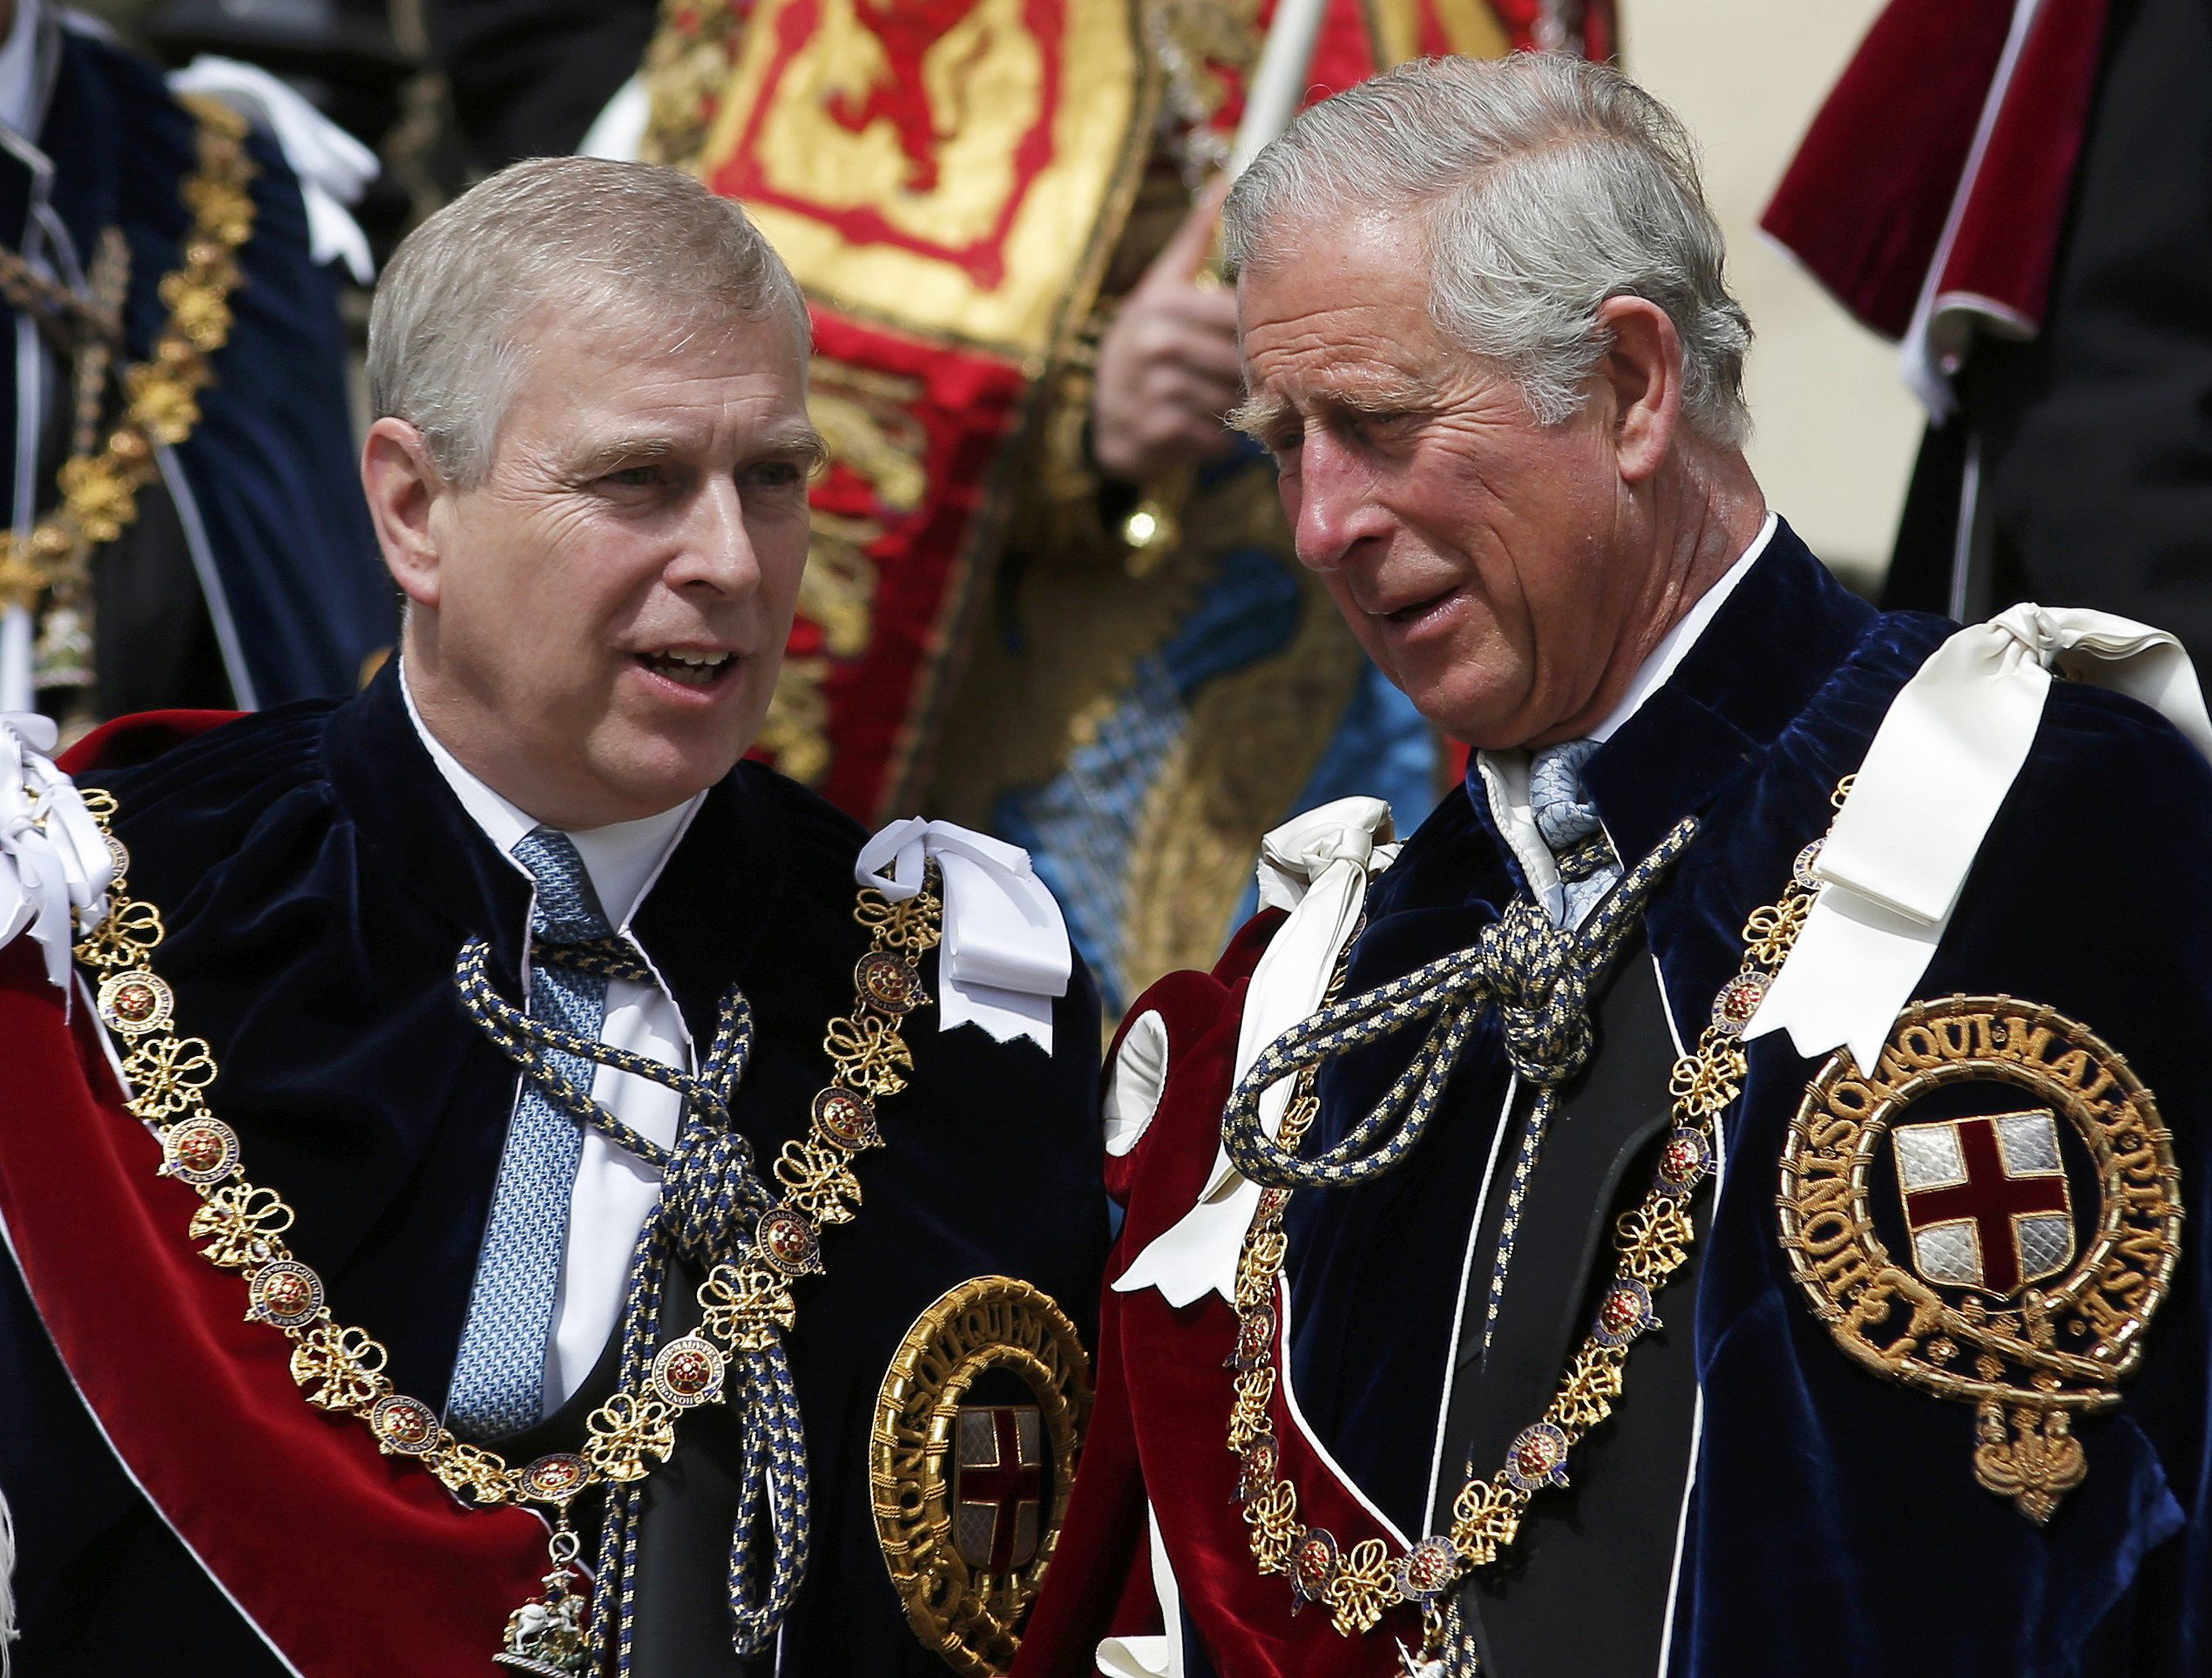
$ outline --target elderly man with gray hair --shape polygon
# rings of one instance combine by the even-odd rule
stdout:
[[[1067,1527],[1017,1673],[1449,1677],[2176,1675],[2212,1670],[2208,1243],[2185,1214],[2212,1172],[2211,724],[2186,656],[2163,633],[2079,610],[2025,606],[1976,628],[1875,612],[1841,588],[1765,502],[1743,454],[1745,321],[1682,126],[1614,70],[1554,58],[1408,65],[1311,109],[1241,177],[1226,209],[1248,393],[1240,420],[1274,452],[1299,549],[1378,664],[1473,756],[1467,781],[1399,844],[1380,806],[1346,800],[1267,836],[1258,917],[1210,974],[1172,975],[1133,1006],[1108,1079],[1109,1188],[1126,1208],[1100,1322],[1100,1403]]]
[[[903,822],[872,841],[803,788],[742,759],[770,700],[808,545],[806,488],[822,451],[806,408],[809,318],[788,271],[735,206],[673,169],[552,159],[511,167],[450,204],[402,245],[374,301],[364,488],[407,616],[400,657],[348,702],[124,719],[56,766],[33,720],[0,727],[0,1465],[17,1539],[18,1672],[111,1674],[911,1675],[1004,1665],[1065,1501],[1089,1379],[1081,1337],[1106,1237],[1092,1130],[1097,1000],[1022,852],[941,824]]]

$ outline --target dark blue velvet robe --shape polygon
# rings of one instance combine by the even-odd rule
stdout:
[[[221,1070],[214,1106],[239,1133],[253,1173],[299,1208],[292,1245],[327,1281],[333,1315],[383,1340],[397,1389],[436,1402],[448,1385],[518,1077],[461,1010],[452,978],[455,954],[472,934],[491,940],[491,982],[514,998],[529,909],[528,885],[463,811],[412,730],[393,669],[353,701],[288,706],[218,728],[139,766],[84,776],[115,791],[134,892],[161,909],[170,931],[159,955],[185,1029],[212,1042]],[[784,1633],[783,1674],[937,1675],[944,1669],[908,1627],[878,1550],[870,1509],[867,1445],[876,1392],[899,1341],[919,1313],[948,1288],[980,1275],[1029,1279],[1071,1310],[1088,1343],[1106,1235],[1092,1107],[1099,1039],[1096,995],[1080,965],[1054,1018],[1054,1052],[916,1017],[910,1087],[881,1103],[885,1145],[856,1162],[866,1198],[854,1222],[824,1231],[826,1273],[796,1283],[800,1323],[789,1343],[813,1472],[814,1549],[806,1586]],[[632,924],[635,936],[670,984],[696,1042],[709,1040],[720,995],[734,980],[755,1011],[756,1047],[733,1110],[764,1162],[807,1129],[810,1099],[825,1080],[824,1024],[851,1008],[853,964],[869,941],[852,917],[860,832],[847,817],[774,772],[747,762],[712,790]],[[164,1671],[193,1678],[236,1678],[278,1669],[120,1472],[71,1387],[13,1265],[0,1268],[0,1482],[19,1527],[20,1675]]]
[[[256,166],[254,234],[238,255],[245,280],[233,294],[233,326],[200,400],[202,420],[172,454],[185,487],[176,498],[182,536],[206,595],[232,694],[243,707],[354,692],[366,656],[393,642],[396,597],[379,560],[361,490],[346,389],[345,345],[334,276],[312,260],[300,187],[275,145],[259,132],[248,142]],[[0,142],[0,243],[53,257],[57,223],[77,262],[88,262],[102,228],[120,227],[129,243],[132,281],[125,308],[126,355],[144,357],[167,317],[157,281],[179,266],[188,213],[178,187],[198,167],[196,125],[150,63],[71,25],[52,30],[57,46],[37,150]],[[11,335],[0,356],[0,484],[13,485],[26,382],[40,381],[33,416],[67,412],[71,398]],[[35,496],[41,512],[55,493],[49,482]],[[150,703],[195,702],[166,694]]]
[[[2042,1530],[1972,1478],[1972,1409],[1869,1375],[1840,1350],[1789,1275],[1775,1205],[1782,1138],[1814,1066],[1778,1034],[1751,1045],[1747,1088],[1725,1119],[1727,1170],[1692,1302],[1663,1292],[1659,1315],[1693,1334],[1703,1405],[1667,1668],[1685,1678],[1853,1678],[1922,1672],[1984,1678],[2143,1678],[2212,1672],[2212,1459],[2208,1451],[2208,1186],[2212,1168],[2212,769],[2153,712],[2110,692],[2060,681],[1919,995],[2004,992],[2051,1005],[2106,1037],[2152,1089],[2175,1139],[2189,1219],[2175,1289],[2149,1327],[2148,1356],[2114,1411],[2079,1424],[2089,1473]],[[1587,785],[1622,856],[1640,857],[1685,814],[1701,819],[1700,837],[1651,902],[1647,925],[1680,1040],[1695,1043],[1716,990],[1740,965],[1746,917],[1782,896],[1796,851],[1826,830],[1837,781],[1857,766],[1894,694],[1952,627],[1932,617],[1878,614],[1843,590],[1784,525],[1667,684],[1587,763]],[[1305,1413],[1341,1465],[1405,1531],[1423,1531],[1432,1438],[1470,1224],[1506,1090],[1494,1025],[1471,1040],[1439,1117],[1409,1163],[1367,1187],[1298,1194],[1289,1214],[1295,1384]],[[1364,989],[1469,944],[1521,885],[1485,810],[1455,793],[1423,825],[1377,887],[1350,981]],[[1329,1070],[1313,1154],[1371,1106],[1409,1052],[1404,1043],[1378,1045]]]

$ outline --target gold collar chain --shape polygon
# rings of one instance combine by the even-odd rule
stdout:
[[[1301,1521],[1297,1488],[1286,1476],[1269,1407],[1283,1376],[1280,1312],[1287,1309],[1285,1211],[1293,1190],[1266,1188],[1242,1248],[1236,1284],[1235,1398],[1228,1426],[1228,1448],[1241,1463],[1238,1492],[1259,1572],[1289,1576],[1295,1601],[1326,1606],[1335,1630],[1348,1636],[1370,1631],[1392,1607],[1414,1604],[1424,1615],[1424,1659],[1443,1659],[1453,1587],[1514,1542],[1525,1507],[1541,1488],[1566,1484],[1566,1464],[1573,1446],[1610,1415],[1624,1388],[1624,1368],[1632,1342],[1657,1323],[1653,1297],[1685,1262],[1695,1237],[1690,1200],[1714,1162],[1718,1118],[1738,1097],[1748,1066],[1741,1035],[1798,935],[1818,885],[1811,870],[1820,841],[1798,853],[1784,897],[1749,917],[1742,969],[1720,989],[1696,1048],[1676,1061],[1670,1078],[1674,1130],[1661,1150],[1649,1191],[1616,1221],[1617,1268],[1586,1337],[1570,1361],[1546,1410],[1509,1444],[1505,1464],[1486,1479],[1472,1472],[1454,1500],[1449,1533],[1428,1535],[1401,1553],[1372,1537],[1343,1550],[1332,1533]],[[1280,1127],[1281,1146],[1291,1149],[1320,1112],[1310,1066],[1301,1078]],[[1847,777],[1830,801],[1839,809],[1850,785]]]
[[[235,254],[250,238],[256,213],[248,188],[258,170],[246,146],[247,124],[236,112],[210,98],[186,98],[198,124],[199,167],[179,187],[193,220],[183,237],[184,263],[160,279],[158,294],[171,311],[149,356],[122,372],[125,409],[97,454],[87,449],[72,455],[59,469],[62,504],[24,536],[0,531],[0,609],[32,609],[45,592],[81,593],[92,547],[115,540],[137,518],[139,493],[159,472],[156,447],[181,445],[200,423],[199,396],[213,377],[209,359],[227,342],[233,321],[230,298],[243,280]]]
[[[680,1413],[723,1397],[723,1375],[733,1352],[760,1350],[796,1323],[791,1282],[822,1269],[820,1228],[853,1221],[862,1189],[851,1167],[859,1153],[882,1145],[876,1102],[905,1089],[913,1059],[900,1028],[907,1013],[930,1002],[917,963],[940,939],[942,900],[933,889],[896,903],[873,890],[861,890],[854,917],[871,933],[871,946],[856,963],[852,1012],[829,1020],[822,1043],[834,1072],[811,1102],[809,1134],[786,1142],[773,1167],[782,1199],[758,1219],[752,1248],[741,1262],[715,1264],[697,1291],[700,1327],[658,1347],[643,1388],[619,1391],[589,1416],[582,1453],[553,1452],[517,1467],[492,1450],[457,1438],[429,1403],[396,1390],[384,1370],[387,1350],[362,1329],[338,1323],[326,1305],[324,1282],[286,1243],[296,1214],[279,1194],[245,1178],[239,1138],[206,1104],[218,1070],[211,1045],[174,1029],[174,992],[149,964],[166,931],[158,909],[127,894],[128,851],[112,830],[117,802],[102,788],[82,795],[106,838],[116,866],[105,918],[81,936],[77,958],[98,972],[97,1012],[129,1045],[123,1064],[131,1111],[155,1133],[164,1149],[159,1174],[179,1178],[201,1197],[186,1232],[211,1263],[245,1275],[249,1319],[267,1323],[292,1341],[290,1372],[309,1405],[362,1418],[384,1454],[414,1458],[450,1490],[480,1505],[539,1504],[557,1512],[546,1597],[517,1612],[509,1628],[511,1667],[558,1675],[578,1671],[587,1645],[568,1566],[577,1553],[567,1506],[591,1487],[638,1481],[671,1457]]]

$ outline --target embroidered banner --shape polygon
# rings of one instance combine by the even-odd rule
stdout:
[[[1045,389],[1092,309],[1157,134],[1167,78],[1147,37],[1162,27],[1193,44],[1211,125],[1230,131],[1241,112],[1241,80],[1272,16],[1272,0],[762,0],[746,16],[723,1],[672,9],[646,64],[655,114],[645,153],[690,165],[718,191],[741,200],[792,267],[812,303],[818,337],[815,408],[835,461],[815,493],[815,543],[785,677],[758,753],[868,822],[903,812],[919,792],[948,682],[959,663],[976,584],[997,557],[1004,518]],[[1496,53],[1532,41],[1539,0],[1491,7],[1477,0],[1332,0],[1310,76],[1317,95],[1356,83],[1382,65],[1422,52]]]

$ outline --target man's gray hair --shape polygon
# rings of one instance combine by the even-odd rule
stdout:
[[[474,487],[489,470],[497,429],[530,358],[525,323],[548,304],[582,317],[604,316],[619,326],[707,328],[735,319],[785,318],[804,364],[812,342],[806,303],[787,267],[737,205],[673,167],[585,158],[542,158],[510,165],[463,193],[409,233],[387,266],[374,296],[366,356],[369,396],[375,416],[401,417],[423,433],[438,470],[458,488]]]
[[[1471,352],[1506,369],[1543,423],[1559,423],[1582,409],[1587,381],[1610,347],[1597,313],[1608,298],[1634,295],[1666,310],[1683,346],[1683,414],[1695,430],[1717,443],[1739,445],[1749,432],[1741,381],[1751,328],[1724,282],[1724,239],[1702,195],[1694,145],[1680,120],[1615,69],[1558,55],[1518,54],[1502,60],[1432,59],[1404,65],[1311,107],[1255,159],[1234,188],[1224,214],[1230,271],[1259,271],[1296,257],[1284,236],[1318,233],[1360,213],[1415,215],[1425,229],[1431,312],[1440,328]]]

